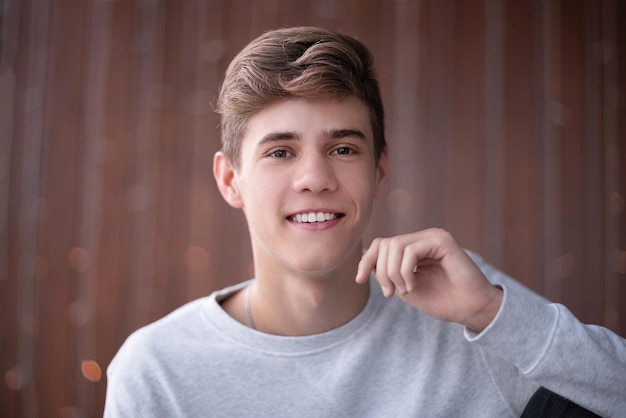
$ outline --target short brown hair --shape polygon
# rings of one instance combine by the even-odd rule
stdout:
[[[365,103],[369,109],[374,141],[374,154],[377,162],[386,145],[384,130],[384,111],[377,80],[374,73],[373,59],[367,47],[354,37],[324,29],[312,27],[293,27],[266,32],[247,45],[232,61],[227,69],[220,91],[217,110],[221,117],[222,149],[237,169],[240,164],[240,146],[249,118],[257,112],[280,100],[290,98],[335,98],[356,97]]]

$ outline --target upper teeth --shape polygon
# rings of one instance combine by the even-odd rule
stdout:
[[[336,218],[336,214],[325,212],[310,212],[306,213],[298,214],[293,217],[293,220],[299,223],[311,223],[322,222],[332,220]]]

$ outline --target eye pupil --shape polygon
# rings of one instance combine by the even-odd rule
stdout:
[[[273,156],[279,158],[285,157],[286,153],[284,150],[277,150],[273,152]]]

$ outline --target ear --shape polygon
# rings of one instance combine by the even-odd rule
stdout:
[[[236,180],[237,178],[236,171],[230,158],[221,151],[219,151],[214,155],[213,166],[213,174],[221,194],[225,201],[231,206],[235,208],[243,208],[243,201]]]
[[[389,163],[389,159],[388,154],[386,146],[381,153],[377,166],[376,171],[376,185],[374,197],[379,197],[383,195],[384,190],[388,173]]]

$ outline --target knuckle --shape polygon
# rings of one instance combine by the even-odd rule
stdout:
[[[454,242],[454,240],[450,232],[445,229],[441,228],[432,228],[432,233],[436,241],[443,244]]]
[[[379,238],[381,247],[382,246],[389,246],[390,240],[393,238],[385,237],[383,238]]]

